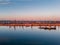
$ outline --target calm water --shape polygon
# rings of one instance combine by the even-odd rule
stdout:
[[[39,26],[29,27],[20,27],[22,26],[14,28],[13,27],[5,26],[0,26],[0,45],[6,45],[4,44],[9,45],[60,45],[60,27],[56,27],[58,28],[55,30],[53,29],[51,30],[39,29]]]

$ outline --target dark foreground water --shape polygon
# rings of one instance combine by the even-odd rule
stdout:
[[[0,26],[0,45],[60,45],[60,27],[57,27],[56,31],[55,29],[50,30],[46,29],[48,30],[43,29],[39,29],[39,26],[33,27],[15,27],[17,28],[10,27],[10,28],[7,26]]]

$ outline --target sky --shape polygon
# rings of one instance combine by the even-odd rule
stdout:
[[[0,0],[0,20],[59,20],[60,18],[60,0]]]

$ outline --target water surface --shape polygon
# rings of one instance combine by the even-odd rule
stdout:
[[[56,31],[55,29],[48,30],[50,29],[44,30],[46,29],[39,29],[39,26],[27,27],[23,26],[25,27],[19,26],[15,27],[11,26],[13,27],[5,26],[0,26],[0,45],[6,45],[4,44],[9,45],[60,45],[60,27],[56,27]]]

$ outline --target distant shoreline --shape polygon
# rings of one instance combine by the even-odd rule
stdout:
[[[0,26],[60,26],[60,24],[0,24]]]
[[[0,21],[0,26],[60,26],[60,21],[18,21],[14,20],[16,21]]]

